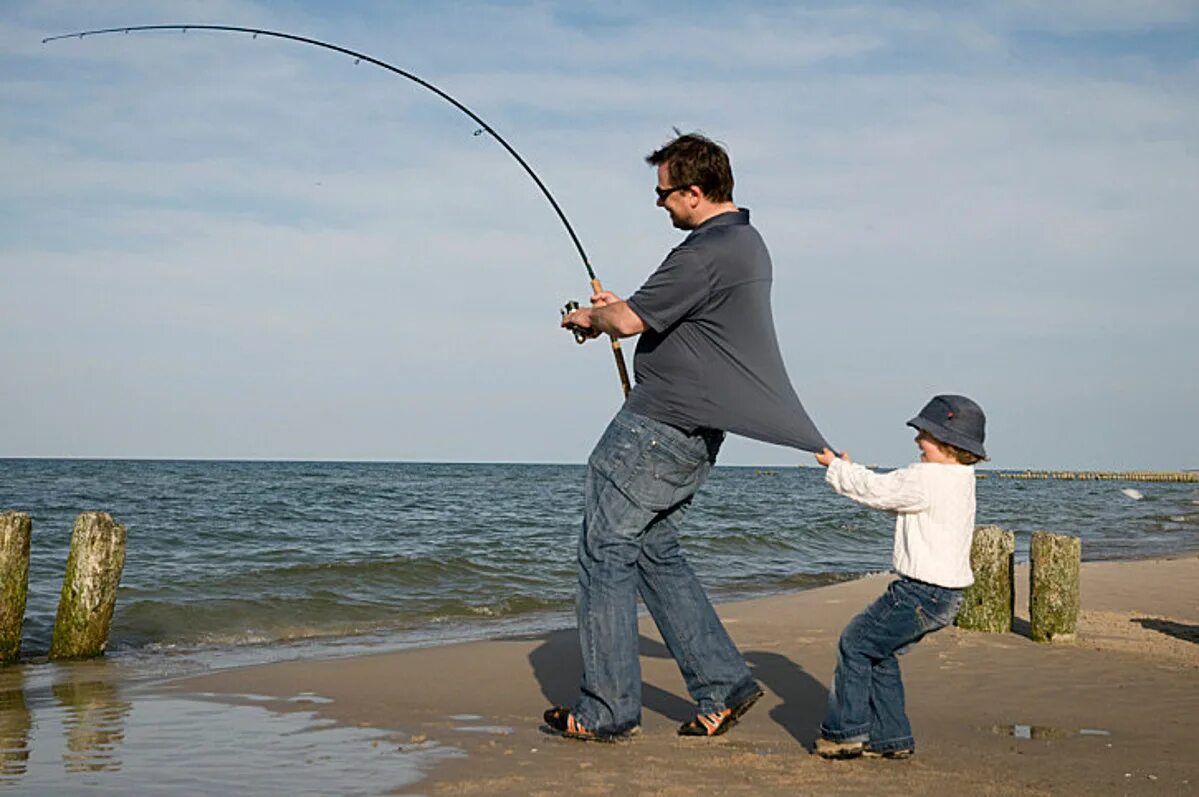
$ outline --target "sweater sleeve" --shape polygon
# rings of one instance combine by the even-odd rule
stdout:
[[[884,474],[877,474],[859,464],[834,459],[827,470],[825,480],[840,494],[866,506],[877,509],[902,513],[920,512],[927,509],[929,505],[928,493],[914,468],[904,468]]]

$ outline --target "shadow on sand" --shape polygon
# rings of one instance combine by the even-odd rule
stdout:
[[[1189,642],[1199,644],[1199,625],[1186,624],[1168,620],[1156,618],[1139,617],[1132,620],[1144,628],[1152,630]]]
[[[808,672],[785,656],[770,651],[748,651],[745,656],[755,678],[782,701],[770,711],[771,718],[783,728],[798,742],[806,748],[811,749],[819,732],[819,726],[824,714],[828,698],[828,691],[824,685]]]
[[[574,628],[550,633],[542,638],[542,643],[530,653],[529,660],[548,705],[570,705],[578,698],[582,669],[577,632]],[[644,708],[681,723],[691,718],[696,710],[691,702],[648,683],[642,683],[642,701]],[[654,640],[641,636],[639,640],[640,655],[659,658],[670,657],[665,646]]]
[[[1018,617],[1013,617],[1012,623],[1011,632],[1030,640],[1032,639],[1032,633],[1030,620]]]
[[[744,655],[756,680],[782,701],[770,710],[770,717],[790,734],[800,744],[810,748],[814,742],[827,700],[827,689],[815,678],[785,656],[770,651],[749,651]],[[570,705],[577,698],[582,671],[577,632],[572,628],[541,636],[542,643],[529,654],[529,660],[548,705]],[[642,683],[642,707],[680,723],[689,720],[696,712],[695,704],[687,697],[681,697],[648,683]],[[670,654],[661,642],[642,636],[638,638],[640,656],[670,659]]]

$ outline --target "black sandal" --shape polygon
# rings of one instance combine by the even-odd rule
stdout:
[[[738,721],[765,693],[758,688],[755,692],[736,704],[723,710],[706,714],[699,714],[679,727],[677,735],[684,736],[712,737],[726,734]]]
[[[579,723],[568,708],[560,706],[555,706],[546,710],[543,715],[545,723],[541,728],[542,732],[568,739],[609,743],[614,743],[627,740],[636,732],[636,728],[628,732],[620,733],[606,733],[589,730]]]

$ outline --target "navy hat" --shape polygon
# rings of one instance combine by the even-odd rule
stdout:
[[[927,433],[940,441],[985,459],[986,455],[984,447],[985,429],[985,416],[978,404],[966,397],[958,395],[937,395],[925,405],[917,416],[908,421],[907,425]]]

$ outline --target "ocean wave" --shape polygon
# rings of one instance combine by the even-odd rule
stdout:
[[[312,594],[290,598],[202,600],[184,603],[149,600],[134,601],[118,608],[111,631],[111,649],[118,650],[152,646],[180,648],[251,645],[409,630],[432,624],[486,618],[510,618],[566,608],[573,605],[571,597],[565,594],[555,598],[515,594],[484,600],[449,598],[408,601],[401,605],[347,601],[340,596]]]
[[[81,509],[103,507],[129,528],[129,541],[109,649],[146,650],[255,645],[346,636],[422,633],[452,637],[454,627],[501,629],[568,612],[573,605],[582,479],[581,466],[354,463],[260,463],[0,460],[0,504],[33,513],[36,526],[23,645],[25,655],[41,655],[48,647],[74,516]],[[888,567],[894,519],[839,498],[823,482],[820,469],[778,469],[776,477],[762,478],[749,469],[717,467],[685,519],[681,547],[707,589],[720,598],[808,588]],[[1085,558],[1133,558],[1199,549],[1195,485],[1154,484],[1143,501],[1124,500],[1104,483],[986,479],[978,483],[979,523],[997,523],[1017,533],[1017,558],[1026,557],[1029,532],[1041,529],[1079,535]]]

